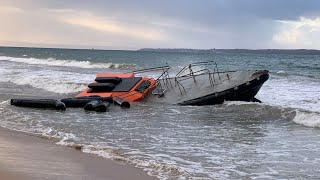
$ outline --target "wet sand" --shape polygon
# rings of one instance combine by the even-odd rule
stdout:
[[[124,180],[128,179],[133,180],[146,180],[157,179],[157,178],[149,176],[142,170],[128,165],[124,165],[117,162],[90,154],[84,153],[74,148],[60,146],[55,144],[55,141],[33,136],[23,133],[0,128],[0,180],[18,180],[41,179],[48,179],[71,180],[75,179],[88,180]]]

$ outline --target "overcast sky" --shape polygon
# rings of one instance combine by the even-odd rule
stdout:
[[[7,46],[27,46],[87,48],[122,49],[136,49],[148,47],[155,48],[195,48],[199,49],[220,48],[248,48],[252,49],[269,48],[295,48],[320,49],[320,0],[192,0],[116,0],[112,1],[106,0],[0,0],[0,45]]]

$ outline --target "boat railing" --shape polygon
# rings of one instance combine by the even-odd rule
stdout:
[[[152,94],[160,96],[163,96],[165,92],[169,89],[174,87],[173,86],[171,81],[173,78],[174,82],[174,86],[179,88],[179,90],[182,96],[187,94],[186,88],[184,87],[182,82],[191,78],[193,78],[194,83],[196,84],[197,82],[196,77],[200,75],[208,75],[208,79],[211,86],[213,86],[216,84],[221,83],[221,78],[219,70],[216,62],[214,61],[204,61],[206,62],[202,62],[192,63],[184,67],[172,78],[170,76],[169,72],[170,66],[166,65],[167,66],[156,67],[138,70],[132,71],[127,73],[141,74],[151,72],[161,71],[161,74],[157,77],[153,79],[157,80],[153,91]],[[203,67],[210,65],[214,65],[213,72],[206,68]],[[196,68],[201,68],[199,69]]]
[[[132,71],[127,73],[141,74],[145,74],[144,73],[161,71],[161,73],[158,77],[154,78],[152,78],[156,80],[155,88],[152,94],[160,96],[164,95],[164,94],[168,88],[173,87],[173,86],[170,80],[170,76],[169,72],[170,66],[166,65],[166,66],[157,67],[149,68],[138,70]]]
[[[141,74],[142,73],[153,72],[161,70],[164,71],[168,71],[170,68],[171,67],[167,65],[165,66],[155,67],[142,69],[138,70],[136,70],[128,72],[127,73]]]
[[[181,82],[188,79],[193,78],[195,84],[196,82],[197,84],[196,77],[196,76],[201,75],[208,74],[208,76],[209,82],[211,86],[214,86],[215,82],[219,80],[216,80],[215,78],[215,74],[217,74],[220,82],[221,82],[220,72],[219,72],[217,64],[215,61],[206,61],[204,62],[199,62],[190,64],[181,69],[176,75],[174,79],[175,79],[175,86],[179,86],[178,87],[180,91],[181,95],[186,94],[187,94],[185,89]],[[208,69],[203,67],[203,66],[207,66],[205,65],[214,65],[213,72],[212,72]],[[196,70],[194,69],[197,67],[203,68],[202,69]]]
[[[157,95],[160,97],[164,95],[164,94],[167,90],[168,89],[173,86],[170,80],[169,68],[167,69],[165,69],[160,76],[156,79],[156,83],[154,91],[153,90],[152,94]]]
[[[166,65],[166,66],[157,67],[149,68],[127,72],[128,73],[141,74],[149,72],[163,71],[162,72],[157,78],[154,79],[158,82],[162,80],[166,80],[168,81],[164,84],[170,84],[172,83],[167,80],[168,79],[170,78],[169,72],[170,66]]]

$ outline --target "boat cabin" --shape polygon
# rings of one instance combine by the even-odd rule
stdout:
[[[153,90],[156,84],[156,80],[152,78],[144,77],[135,77],[134,73],[123,73],[125,74],[117,73],[98,73],[94,82],[88,85],[88,88],[87,88],[75,97],[93,97],[91,96],[110,97],[114,98],[118,97],[123,99],[128,102],[141,101]]]

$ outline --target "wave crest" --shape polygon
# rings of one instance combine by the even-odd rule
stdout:
[[[19,85],[27,85],[35,88],[42,89],[47,91],[56,93],[60,94],[64,94],[75,93],[81,91],[87,87],[86,84],[82,83],[68,82],[61,78],[53,78],[37,76],[18,76],[14,77],[3,77],[0,81],[4,82],[10,82]]]
[[[228,106],[232,106],[247,105],[261,105],[261,104],[257,102],[253,102],[241,101],[225,101],[223,104],[228,107]]]
[[[127,69],[132,68],[138,66],[135,64],[128,64],[114,63],[108,62],[110,63],[99,63],[87,61],[67,60],[62,60],[51,58],[46,59],[28,58],[21,58],[4,56],[0,56],[0,61],[6,61],[22,63],[30,64],[34,65],[38,65],[57,66],[71,67],[88,68],[102,68],[121,69]]]
[[[308,127],[320,127],[320,114],[315,112],[311,112],[303,111],[296,110],[296,114],[294,118],[293,119],[294,122],[298,124],[301,124]]]
[[[105,158],[125,163],[134,165],[136,167],[141,168],[145,171],[148,172],[149,175],[156,176],[161,179],[167,179],[169,175],[171,178],[172,176],[177,177],[184,177],[186,178],[190,176],[189,174],[176,166],[175,165],[167,164],[154,160],[142,160],[135,157],[125,155],[120,148],[105,147],[101,147],[90,145],[82,144],[78,144],[73,141],[68,141],[71,139],[69,138],[63,138],[63,139],[56,143],[56,144],[64,146],[72,147],[79,150],[81,149],[84,153],[94,154]]]

